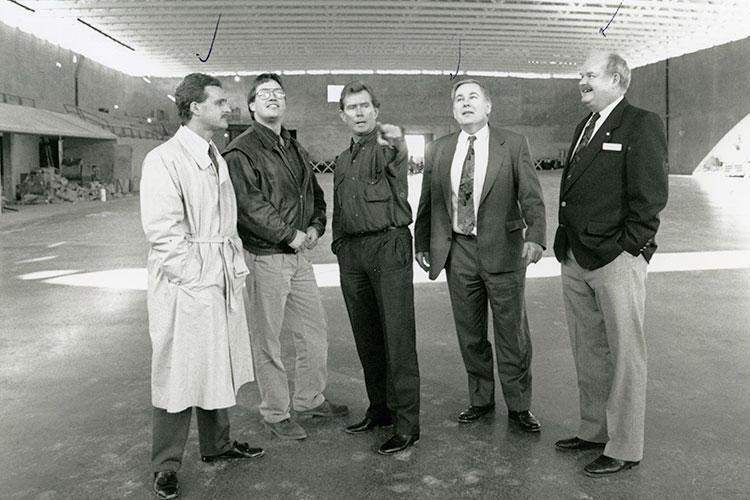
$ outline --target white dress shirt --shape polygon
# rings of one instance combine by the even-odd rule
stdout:
[[[589,142],[591,141],[613,110],[622,100],[624,97],[624,95],[618,98],[607,106],[601,111],[599,113],[599,117],[596,122]],[[573,150],[574,152],[579,144],[584,132],[585,132],[586,126],[584,126],[580,135]]]
[[[474,134],[469,134],[463,131],[459,133],[456,149],[451,166],[451,192],[452,226],[454,232],[462,232],[458,227],[457,221],[458,193],[460,184],[463,165],[469,146],[469,135],[477,136],[474,142],[474,151],[475,155],[474,166],[474,173],[473,196],[475,221],[483,186],[486,175],[488,162],[490,128],[486,125]],[[476,223],[470,234],[477,235]]]
[[[188,151],[195,160],[201,170],[208,168],[214,175],[218,172],[219,176],[218,183],[224,183],[228,177],[228,168],[222,156],[219,152],[213,141],[207,141],[186,126],[182,125],[178,130],[175,136],[179,141]],[[209,146],[212,148],[219,165],[214,165],[208,153]]]

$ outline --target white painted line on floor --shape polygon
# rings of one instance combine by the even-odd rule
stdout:
[[[649,273],[705,271],[715,270],[750,269],[750,251],[737,251],[690,252],[676,253],[656,253],[649,266]],[[145,268],[130,268],[75,274],[79,271],[46,271],[59,274],[43,281],[44,283],[60,285],[139,290],[146,290],[147,276]],[[528,279],[555,277],[560,275],[560,264],[552,257],[545,257],[539,263],[529,266],[527,273]],[[314,268],[319,287],[340,287],[338,264],[317,264]],[[414,263],[414,284],[431,283],[426,273]],[[43,279],[42,272],[19,276],[20,279]],[[445,282],[445,273],[441,273],[434,282]]]
[[[39,262],[50,260],[54,259],[58,257],[57,255],[50,255],[52,256],[47,256],[35,258],[25,259],[26,260],[17,261],[17,264],[21,264]]]
[[[43,271],[20,275],[18,278],[22,280],[36,280],[53,278],[57,277],[77,273],[81,270],[50,270],[48,271]]]
[[[44,280],[43,283],[69,286],[107,288],[137,290],[146,290],[147,286],[147,272],[145,268],[127,268],[61,276]]]
[[[54,243],[47,246],[47,248],[53,248],[61,246],[67,243],[66,241],[62,241],[60,242]]]

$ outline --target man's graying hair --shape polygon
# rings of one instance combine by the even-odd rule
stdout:
[[[606,70],[609,75],[618,74],[620,77],[619,85],[622,90],[627,90],[630,84],[631,78],[631,71],[626,61],[619,55],[615,53],[607,53],[605,55],[607,59],[607,63]]]
[[[456,83],[453,87],[451,93],[451,101],[455,100],[455,96],[458,88],[463,85],[468,84],[475,84],[480,87],[485,98],[491,103],[491,97],[487,89],[483,84],[476,80],[472,79],[465,79],[467,80],[462,80]]]

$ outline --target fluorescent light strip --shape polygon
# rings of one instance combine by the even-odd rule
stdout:
[[[124,47],[134,52],[135,52],[135,49],[124,43],[118,40],[110,35],[90,24],[80,18],[77,18],[77,21],[81,23],[107,38]]]

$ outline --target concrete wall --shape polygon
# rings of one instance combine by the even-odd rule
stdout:
[[[135,184],[131,186],[131,190],[137,191],[142,169],[142,164],[148,152],[163,142],[163,141],[141,139],[123,138],[118,138],[118,145],[131,147],[131,157],[130,161],[132,166],[130,173],[130,181]],[[122,183],[122,177],[117,177]]]
[[[37,107],[57,111],[63,111],[63,104],[75,104],[75,76],[78,69],[79,106],[90,109],[107,108],[112,116],[156,116],[156,110],[163,109],[171,120],[176,119],[176,109],[161,87],[146,83],[142,78],[129,76],[78,55],[78,63],[73,63],[74,53],[0,22],[0,92],[17,95],[34,99]],[[115,104],[119,105],[119,110],[112,109]],[[57,62],[61,64],[61,69],[56,66]]]
[[[633,80],[628,96],[633,104],[659,112],[668,124],[670,172],[675,173],[690,174],[723,136],[733,128],[739,121],[750,113],[750,65],[747,60],[750,53],[750,38],[741,40],[668,60],[669,81],[668,116],[667,115],[666,76],[667,62],[662,61],[633,71]]]
[[[12,166],[7,184],[3,181],[6,197],[11,201],[16,200],[16,185],[21,182],[21,174],[29,173],[39,168],[40,161],[39,148],[39,136],[33,135],[12,133],[14,134],[10,134],[10,164]]]
[[[10,135],[9,133],[5,133],[0,136],[0,141],[2,141],[2,175],[0,178],[0,193],[10,201],[14,200],[10,195],[10,191],[8,187],[11,183]],[[1,206],[0,211],[1,213]]]
[[[107,182],[111,182],[113,178],[113,174],[115,158],[115,147],[116,141],[112,140],[84,139],[80,138],[65,138],[63,148],[64,154],[64,158],[80,158],[86,166],[92,165],[96,165],[97,169],[97,176],[100,181]]]

